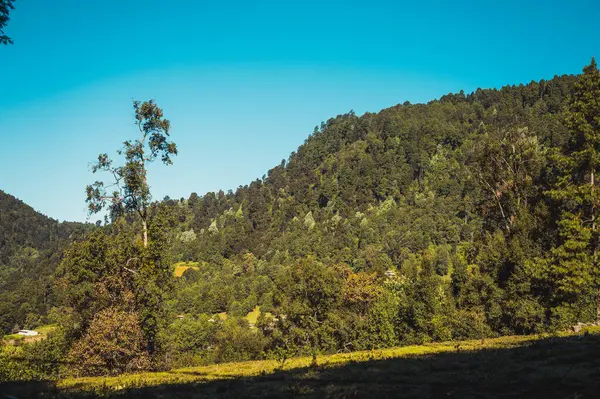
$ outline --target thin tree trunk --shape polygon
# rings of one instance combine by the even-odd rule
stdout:
[[[148,244],[148,238],[147,223],[145,219],[142,219],[142,225],[143,229],[142,234],[143,242],[143,246],[146,248]]]
[[[511,228],[510,230],[509,218],[508,220],[506,213],[505,215],[504,209],[501,203],[501,199],[497,192],[492,188],[490,188],[492,192],[493,193],[498,205],[507,230],[510,234]]]

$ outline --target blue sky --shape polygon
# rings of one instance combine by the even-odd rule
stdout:
[[[405,101],[426,102],[449,92],[524,83],[563,74],[578,73],[593,55],[600,56],[600,3],[593,1],[366,1],[200,1],[108,0],[99,2],[75,0],[17,0],[6,31],[16,43],[0,48],[0,188],[20,198],[43,213],[60,220],[85,221],[84,187],[96,179],[87,166],[101,151],[114,155],[123,140],[135,137],[130,101],[154,98],[172,122],[172,138],[181,150],[172,167],[153,167],[149,174],[154,197],[188,197],[190,193],[233,189],[260,177],[296,149],[321,121],[353,109],[358,113],[373,112]]]

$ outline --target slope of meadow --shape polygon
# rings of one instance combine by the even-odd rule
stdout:
[[[2,390],[17,397],[77,398],[94,397],[145,398],[255,397],[366,397],[556,397],[573,398],[595,397],[600,387],[600,330],[586,332],[582,335],[564,334],[557,336],[514,336],[491,339],[439,343],[338,354],[318,357],[316,365],[310,357],[292,358],[283,363],[273,360],[230,363],[160,372],[123,375],[116,377],[93,377],[61,380],[50,384],[5,385]]]

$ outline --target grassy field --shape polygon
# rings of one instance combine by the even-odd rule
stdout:
[[[251,326],[255,326],[261,313],[260,308],[261,307],[257,306],[245,316],[244,317],[248,322]],[[227,320],[228,314],[227,316],[227,312],[222,312],[217,314],[220,319],[223,320]],[[267,315],[271,316],[273,315],[269,312],[264,313]]]
[[[35,332],[36,330],[39,334],[36,336],[27,337],[22,335],[16,334],[4,335],[3,339],[8,342],[12,342],[16,344],[23,343],[27,343],[39,341],[44,339],[53,331],[57,328],[54,324],[40,326],[34,329]]]
[[[249,324],[252,326],[256,325],[258,318],[259,317],[261,312],[259,306],[256,306],[252,311],[248,313],[245,317]]]
[[[336,398],[359,397],[386,397],[431,398],[444,397],[467,398],[509,397],[596,398],[600,396],[600,331],[594,331],[583,335],[539,336],[516,336],[493,339],[440,343],[322,356],[318,357],[317,365],[312,364],[312,358],[296,358],[288,360],[283,366],[278,361],[258,361],[224,364],[159,372],[106,377],[64,379],[54,383],[36,383],[25,385],[5,385],[4,390],[18,397],[75,398],[99,397],[138,398],[193,398],[216,397],[230,398],[249,397],[331,397]]]
[[[199,262],[176,262],[174,266],[174,273],[175,277],[181,277],[185,271],[191,268],[194,269],[198,270],[199,268]]]

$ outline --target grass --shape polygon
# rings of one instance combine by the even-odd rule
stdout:
[[[244,317],[248,322],[251,326],[255,326],[261,313],[260,308],[260,306],[257,306],[245,316]],[[222,320],[226,320],[227,318],[227,312],[220,312],[222,313],[218,313],[218,315],[221,319]],[[269,311],[264,314],[268,315],[272,316],[272,315]]]
[[[492,339],[437,343],[358,352],[319,356],[316,367],[309,357],[291,358],[284,365],[274,360],[241,362],[180,369],[163,372],[151,372],[110,377],[66,378],[45,386],[46,397],[60,398],[108,397],[131,398],[271,397],[416,397],[455,397],[459,398],[502,397],[528,397],[595,398],[600,390],[600,329],[591,329],[583,335],[565,334],[554,336],[510,336]]]
[[[104,387],[117,388],[133,384],[136,385],[149,386],[175,382],[182,383],[217,380],[244,377],[254,377],[281,371],[306,368],[312,366],[312,357],[299,357],[287,360],[282,367],[279,361],[269,360],[227,363],[207,366],[177,369],[166,372],[156,372],[126,375],[115,377],[93,377],[69,379],[65,379],[59,382],[58,387],[65,389],[87,386],[93,388]],[[373,360],[400,358],[410,356],[419,356],[456,351],[456,343],[452,342],[391,348],[371,351],[363,351],[341,354],[327,355],[317,358],[321,368],[329,368],[347,364],[351,362],[361,362]],[[465,351],[486,348],[508,348],[518,346],[534,341],[536,337],[521,337],[517,336],[493,339],[483,343],[481,340],[465,341],[460,341],[460,348]]]
[[[218,316],[222,321],[223,319],[223,321],[227,319],[227,312],[220,312],[219,314],[218,312]]]
[[[24,341],[25,337],[25,336],[18,334],[6,334],[8,335],[4,335],[3,339],[6,341]]]
[[[252,311],[248,313],[245,317],[249,324],[252,326],[256,325],[258,318],[260,315],[260,307],[258,306],[256,306]]]
[[[49,324],[51,325],[46,325],[40,326],[34,329],[36,331],[41,335],[45,337],[46,337],[51,333],[57,329],[57,325],[55,324]]]
[[[24,336],[19,334],[15,334],[5,335],[4,338],[5,341],[12,342],[16,344],[34,342],[42,340],[47,338],[50,333],[56,330],[57,326],[54,324],[51,324],[40,326],[32,330],[39,332],[39,334],[35,336]]]
[[[136,385],[149,386],[175,382],[184,383],[246,377],[254,377],[281,371],[306,368],[312,366],[312,357],[299,357],[287,360],[282,367],[279,361],[269,360],[227,363],[222,364],[173,370],[166,372],[143,373],[114,377],[94,377],[70,379],[65,379],[59,382],[58,386],[64,389],[87,386],[92,388],[103,387],[116,388],[124,386],[129,386],[132,382]],[[457,343],[453,342],[440,343],[355,352],[322,356],[318,358],[319,365],[323,368],[329,368],[343,365],[353,362],[358,362],[428,355],[440,353],[456,352]],[[481,341],[482,340],[460,341],[460,348],[464,351],[497,348],[510,348],[524,345],[536,340],[533,336],[513,336]]]
[[[197,270],[199,269],[199,262],[178,262],[174,264],[174,273],[175,277],[181,277],[185,271],[191,268]]]

